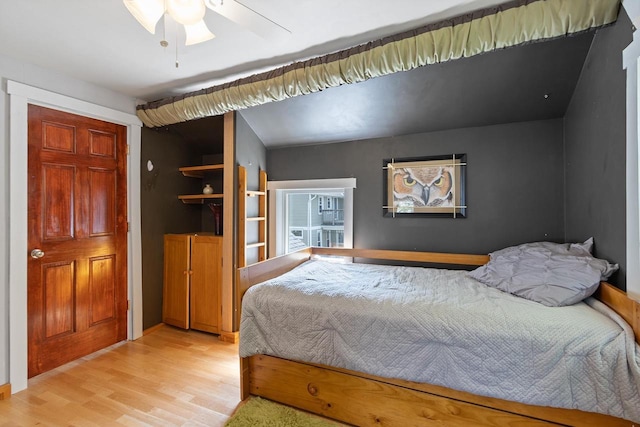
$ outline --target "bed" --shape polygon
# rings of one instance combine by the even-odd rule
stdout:
[[[628,373],[624,390],[615,392],[616,396],[599,396],[605,403],[591,409],[586,402],[578,402],[583,410],[552,407],[565,398],[562,392],[545,396],[534,391],[523,400],[551,404],[522,404],[522,384],[499,385],[508,392],[492,396],[491,390],[469,388],[469,375],[479,374],[484,364],[489,371],[501,365],[491,365],[492,351],[503,351],[490,346],[482,349],[482,339],[473,342],[474,332],[462,340],[477,346],[475,368],[465,374],[451,373],[435,365],[421,377],[414,372],[407,373],[402,369],[409,363],[401,362],[380,374],[369,368],[377,358],[362,357],[361,364],[329,359],[314,359],[314,354],[300,357],[296,345],[288,346],[255,344],[256,329],[247,327],[247,317],[260,317],[253,313],[243,318],[240,334],[241,362],[241,387],[243,399],[251,395],[260,396],[355,425],[422,425],[430,423],[445,425],[542,425],[546,424],[577,425],[634,425],[629,421],[608,414],[626,414],[637,422],[638,415],[633,411],[638,394],[628,390],[638,387],[638,378],[634,372]],[[388,251],[312,248],[252,265],[238,270],[237,295],[239,299],[254,285],[282,275],[287,272],[307,268],[313,255],[335,255],[363,259],[379,259],[406,262],[481,266],[489,262],[489,256]],[[570,316],[587,316],[591,309],[607,313],[607,305],[615,311],[609,321],[621,320],[619,345],[630,347],[633,360],[616,362],[611,367],[624,381],[624,369],[639,365],[636,341],[640,336],[640,306],[623,293],[607,283],[601,283],[595,300],[569,307]],[[611,390],[607,386],[620,381],[584,372],[589,381],[606,386],[595,390]],[[577,380],[573,380],[569,393],[580,394],[580,387],[588,387],[582,394],[589,394],[589,384],[581,384],[582,373]],[[273,306],[272,310],[278,314],[289,310],[320,315],[307,307],[287,309]],[[448,386],[447,377],[460,376],[459,382],[463,386]],[[402,323],[397,324],[398,329],[387,329],[387,335],[404,334]],[[456,361],[459,354],[441,350],[440,356],[449,354]],[[524,302],[521,309],[525,317],[531,303]],[[441,347],[446,350],[453,343],[442,340]],[[470,293],[467,288],[457,298],[464,298]],[[589,353],[597,359],[604,350]],[[444,331],[454,326],[446,320]],[[540,383],[541,390],[548,390],[548,385]],[[530,372],[528,367],[520,373],[525,376]],[[547,356],[553,357],[555,351],[547,350]],[[620,410],[621,400],[628,406]],[[330,345],[336,345],[335,333]],[[511,387],[516,398],[510,399]],[[296,299],[288,295],[281,300]],[[320,332],[317,338],[326,340]],[[328,293],[339,291],[339,286]],[[514,341],[509,336],[504,342]],[[579,320],[573,329],[585,320]],[[482,316],[471,312],[469,316]],[[403,317],[414,317],[414,313]],[[297,319],[298,324],[306,323]]]

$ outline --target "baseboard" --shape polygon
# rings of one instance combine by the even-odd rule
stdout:
[[[164,327],[164,323],[160,323],[160,324],[155,325],[144,330],[143,331],[143,336],[147,335],[154,332],[159,329],[163,327]]]
[[[11,385],[10,383],[6,383],[8,384],[0,385],[0,400],[3,400],[9,398],[11,395]]]
[[[231,343],[238,343],[239,341],[239,332],[235,332],[221,331],[219,335],[219,339],[224,342]]]

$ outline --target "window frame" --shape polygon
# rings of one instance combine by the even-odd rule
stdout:
[[[626,168],[627,172],[626,183],[626,285],[627,295],[633,299],[640,302],[640,212],[639,204],[640,196],[640,152],[638,143],[640,132],[640,39],[639,34],[634,27],[640,23],[640,0],[625,1],[623,4],[634,25],[633,41],[623,50],[623,69],[627,71],[626,106],[627,122],[626,137]]]
[[[284,254],[286,245],[285,226],[286,205],[287,195],[295,192],[302,193],[339,190],[344,192],[344,248],[353,248],[353,191],[356,187],[356,178],[336,178],[333,179],[297,180],[277,181],[271,181],[267,183],[269,211],[269,215],[272,220],[269,223],[269,256],[272,257]]]

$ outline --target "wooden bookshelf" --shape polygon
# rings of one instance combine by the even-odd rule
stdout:
[[[213,165],[206,165],[198,166],[182,167],[178,169],[183,175],[187,177],[200,178],[204,177],[205,172],[218,170],[222,171],[224,168],[224,164],[217,164]]]
[[[247,190],[247,183],[246,170],[243,166],[238,166],[238,236],[238,267],[242,267],[246,266],[246,249],[258,248],[258,261],[262,261],[266,259],[267,249],[266,245],[267,241],[267,176],[265,171],[259,171],[259,190]],[[247,216],[246,201],[247,197],[259,197],[259,211],[258,216],[250,217]],[[249,243],[247,242],[246,225],[249,222],[258,222],[258,241]]]

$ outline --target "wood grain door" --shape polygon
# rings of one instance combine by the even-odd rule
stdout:
[[[220,297],[222,277],[222,237],[216,236],[197,235],[192,237],[191,252],[191,266],[190,303],[190,328],[213,333],[220,333],[221,299]]]
[[[189,299],[191,267],[191,236],[187,234],[166,234],[164,238],[163,302],[163,322],[167,324],[185,329],[189,329]]]
[[[28,376],[31,377],[123,340],[127,338],[127,246],[126,127],[36,106],[30,104],[28,112],[28,171],[29,175],[28,230],[29,253],[25,254],[28,258]]]

